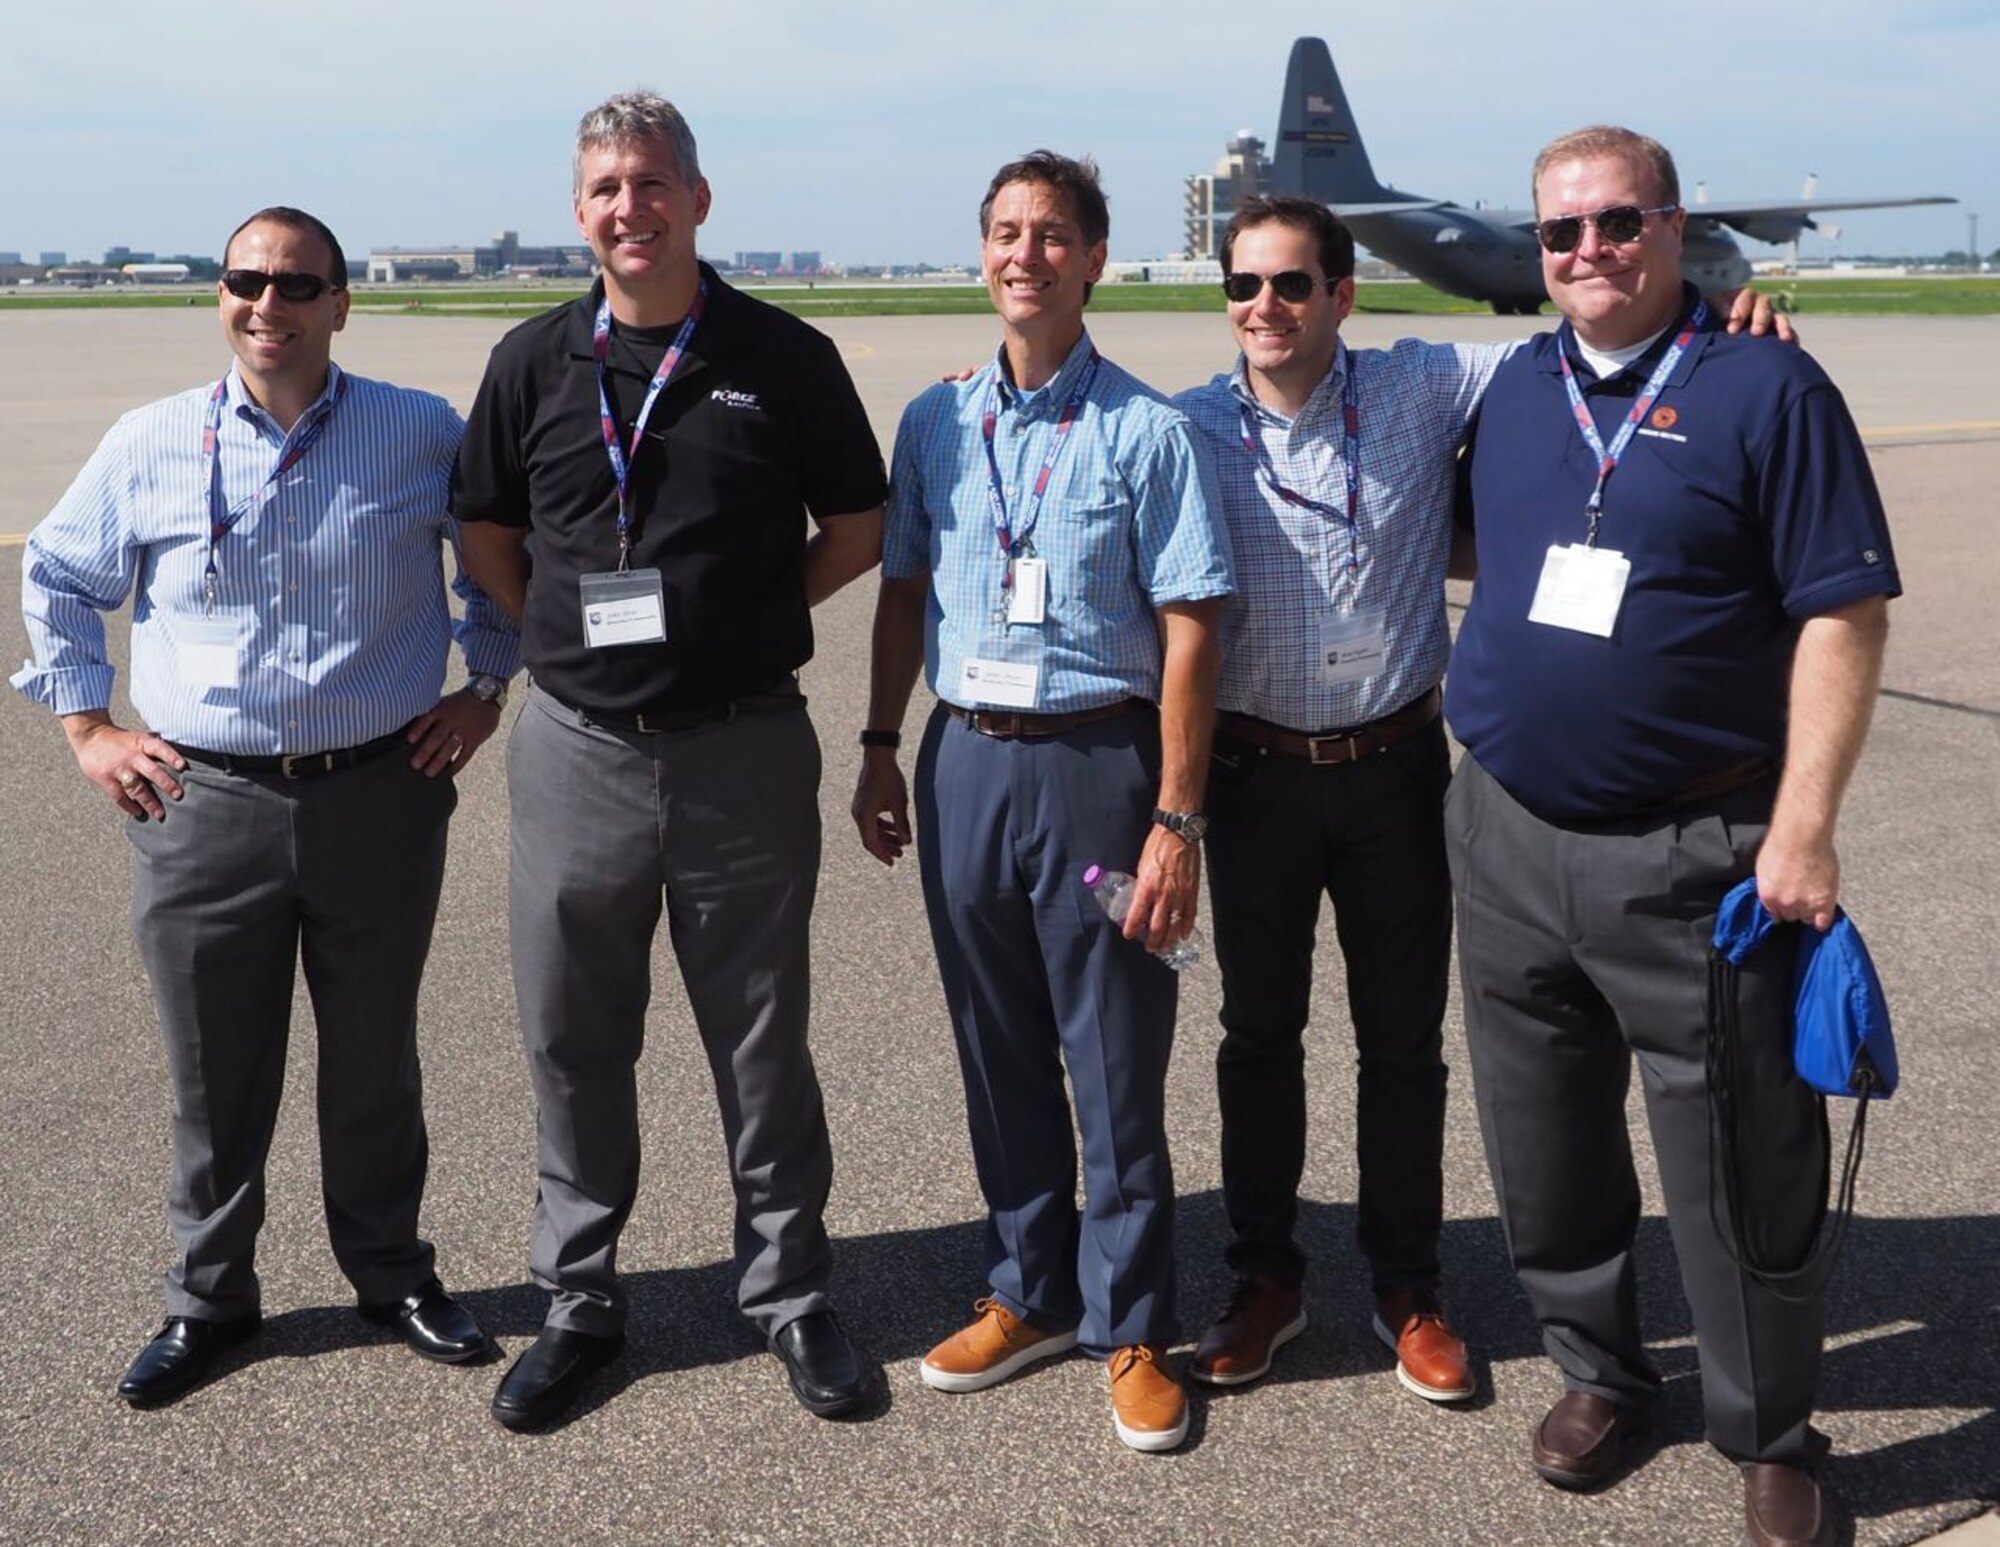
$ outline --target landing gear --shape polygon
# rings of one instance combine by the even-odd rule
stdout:
[[[1491,303],[1492,309],[1496,315],[1505,316],[1513,315],[1526,316],[1538,315],[1543,303],[1537,300],[1525,302],[1509,302],[1495,301]]]

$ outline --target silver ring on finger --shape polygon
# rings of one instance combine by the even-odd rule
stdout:
[[[141,782],[134,772],[127,770],[120,773],[117,777],[117,781],[121,788],[128,793],[136,789]]]

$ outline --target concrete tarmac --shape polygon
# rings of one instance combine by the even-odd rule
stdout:
[[[7,1336],[0,1344],[0,1538],[10,1542],[647,1540],[929,1542],[1711,1543],[1738,1539],[1741,1495],[1730,1467],[1702,1442],[1695,1349],[1636,1106],[1635,1132],[1647,1202],[1640,1238],[1642,1307],[1668,1392],[1645,1463],[1596,1497],[1543,1486],[1527,1466],[1527,1432],[1560,1388],[1507,1264],[1478,1138],[1453,1000],[1444,1261],[1454,1318],[1479,1359],[1480,1393],[1462,1408],[1434,1408],[1403,1391],[1370,1331],[1367,1277],[1354,1249],[1353,1087],[1338,950],[1323,918],[1308,1061],[1311,1132],[1302,1227],[1312,1324],[1264,1382],[1223,1394],[1193,1387],[1193,1434],[1174,1456],[1139,1457],[1113,1439],[1102,1370],[1074,1357],[977,1396],[944,1397],[921,1386],[914,1363],[979,1295],[979,1219],[957,1072],[911,864],[886,872],[861,851],[846,809],[858,764],[872,582],[822,607],[807,686],[826,752],[814,1035],[839,1164],[831,1211],[842,1318],[880,1370],[875,1403],[855,1422],[813,1421],[733,1308],[727,1179],[707,1069],[664,941],[640,1077],[647,1166],[621,1259],[633,1299],[630,1349],[563,1429],[530,1437],[502,1432],[485,1413],[500,1368],[424,1365],[356,1316],[326,1244],[317,1196],[311,1013],[300,996],[260,1257],[267,1327],[214,1382],[162,1412],[129,1412],[111,1386],[158,1321],[170,1111],[157,1027],[131,939],[124,821],[81,778],[49,717],[9,692],[0,704],[0,1167],[12,1180],[0,1230]],[[1859,1544],[1912,1542],[1983,1514],[2000,1498],[2000,1165],[1994,1160],[1995,963],[2000,961],[2000,686],[1992,613],[2000,569],[1989,531],[2000,470],[2000,321],[1809,320],[1807,342],[1844,388],[1873,447],[1905,581],[1873,736],[1841,824],[1847,902],[1868,935],[1896,1012],[1905,1086],[1872,1116],[1856,1220],[1831,1291],[1820,1422],[1835,1446],[1826,1475]],[[505,933],[506,794],[498,741],[467,768],[422,1014],[433,1167],[423,1216],[446,1279],[514,1356],[533,1338],[545,1304],[524,1273],[535,1124],[513,1009]],[[120,409],[214,377],[228,359],[211,311],[0,314],[0,533],[23,531],[46,511]],[[1212,1069],[1219,981],[1211,964],[1186,979],[1171,1086],[1183,1315],[1192,1339],[1226,1293]],[[938,374],[994,347],[988,319],[834,321],[886,449],[901,402]],[[351,368],[442,391],[465,408],[500,322],[361,315],[338,342]],[[1201,379],[1230,356],[1221,315],[1097,318],[1105,351],[1166,389]],[[1351,339],[1510,337],[1531,327],[1520,319],[1358,319]],[[26,642],[12,601],[0,609],[0,660],[19,662]],[[0,536],[0,595],[16,595],[22,549]]]

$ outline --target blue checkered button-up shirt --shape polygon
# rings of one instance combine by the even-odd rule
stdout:
[[[1305,732],[1352,728],[1396,711],[1440,683],[1451,648],[1444,590],[1451,540],[1455,454],[1484,390],[1513,345],[1443,345],[1405,339],[1386,350],[1351,350],[1342,342],[1327,376],[1297,418],[1288,418],[1255,399],[1240,356],[1234,370],[1173,399],[1206,439],[1216,463],[1239,588],[1225,605],[1220,707]],[[1324,613],[1373,609],[1386,612],[1385,671],[1362,682],[1323,685],[1319,675],[1319,620]],[[1343,518],[1301,508],[1282,499],[1243,444],[1242,405],[1250,405],[1269,464],[1286,487],[1337,512],[1347,509],[1347,470],[1342,413],[1345,371],[1354,371],[1359,422],[1360,501],[1352,537]]]
[[[1068,713],[1133,697],[1159,699],[1162,647],[1154,609],[1162,604],[1224,596],[1232,589],[1229,548],[1210,459],[1182,416],[1160,395],[1105,359],[1057,457],[1030,543],[1047,567],[1046,622],[996,625],[1005,568],[993,513],[980,421],[999,384],[995,448],[1011,526],[1017,531],[1028,520],[1034,484],[1047,458],[1061,413],[1094,351],[1086,332],[1051,382],[1025,394],[1008,383],[998,357],[964,382],[938,384],[913,401],[904,413],[894,447],[882,573],[891,578],[932,577],[925,631],[925,678],[935,695],[970,708],[959,682],[966,658],[1038,656],[1042,664],[1034,713]]]
[[[463,619],[448,610],[441,553],[458,539],[448,508],[449,481],[462,425],[443,398],[352,375],[336,403],[341,371],[333,366],[323,395],[287,434],[251,399],[232,365],[218,440],[221,485],[230,509],[261,488],[287,447],[320,415],[331,414],[317,443],[216,544],[219,619],[236,625],[241,666],[236,688],[190,686],[179,671],[185,623],[204,617],[210,526],[202,441],[211,387],[191,389],[128,413],[113,427],[57,506],[30,535],[23,565],[22,606],[33,656],[11,680],[16,689],[60,715],[109,707],[113,682],[102,617],[133,597],[130,697],[145,726],[184,745],[243,755],[307,753],[356,745],[398,729],[436,704],[454,636],[472,672],[507,677],[519,667],[518,629],[461,572],[452,587],[465,603]]]

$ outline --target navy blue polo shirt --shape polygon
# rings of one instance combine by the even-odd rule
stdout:
[[[1836,387],[1802,349],[1726,333],[1713,315],[1691,343],[1607,483],[1597,546],[1622,552],[1632,569],[1611,638],[1528,621],[1548,548],[1583,542],[1597,463],[1572,417],[1557,352],[1566,349],[1603,443],[1608,444],[1696,302],[1689,286],[1681,318],[1640,361],[1600,383],[1579,355],[1567,323],[1510,357],[1487,390],[1463,477],[1460,519],[1475,529],[1479,574],[1447,678],[1446,715],[1455,737],[1521,803],[1550,822],[1592,824],[1659,807],[1693,782],[1760,757],[1782,759],[1791,661],[1801,622],[1859,600],[1901,592],[1884,513],[1858,432]]]

